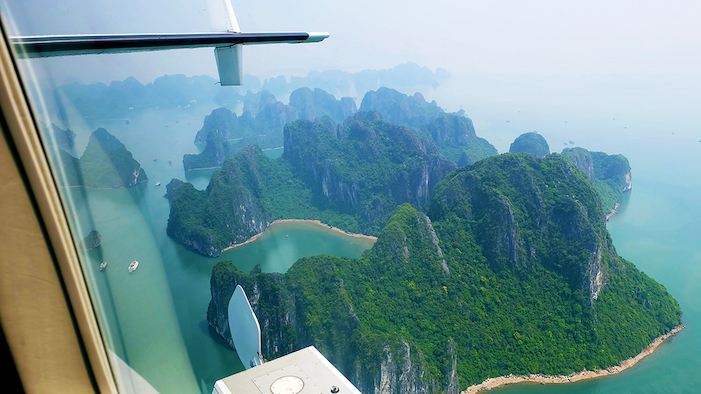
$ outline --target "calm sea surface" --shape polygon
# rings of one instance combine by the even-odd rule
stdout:
[[[90,132],[103,126],[123,142],[147,172],[149,182],[131,189],[113,190],[94,190],[72,189],[63,191],[81,217],[75,231],[83,235],[96,228],[102,236],[102,247],[86,254],[86,269],[104,327],[104,334],[112,350],[161,392],[211,392],[214,381],[243,369],[234,351],[210,333],[206,321],[206,311],[210,296],[209,281],[212,267],[218,260],[229,259],[246,273],[259,263],[265,272],[285,272],[299,257],[321,254],[356,257],[373,244],[368,240],[346,236],[315,225],[300,223],[283,223],[272,227],[255,242],[233,249],[214,259],[198,255],[173,242],[165,233],[169,206],[164,196],[166,184],[173,178],[183,179],[202,189],[206,187],[212,171],[183,172],[182,154],[198,152],[192,142],[211,106],[173,110],[152,110],[124,119],[99,120],[69,125],[77,134],[77,149],[82,152]],[[701,325],[701,169],[701,138],[688,129],[671,135],[674,125],[658,129],[643,122],[625,121],[625,114],[615,121],[603,116],[565,122],[562,116],[529,115],[515,111],[507,117],[484,111],[484,115],[472,114],[478,135],[488,139],[502,152],[507,151],[509,143],[519,134],[536,129],[547,138],[552,151],[559,151],[573,139],[574,146],[626,155],[633,169],[633,191],[625,197],[619,214],[608,225],[618,252],[666,287],[681,304],[687,329],[661,346],[657,352],[634,367],[616,376],[568,385],[514,385],[498,390],[499,393],[689,393],[701,388],[701,336],[698,329]],[[126,268],[134,259],[140,262],[139,268],[129,275]],[[103,260],[108,262],[107,270],[100,272],[98,266]]]

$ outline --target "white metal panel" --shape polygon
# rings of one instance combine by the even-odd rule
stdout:
[[[242,60],[241,56],[242,46],[240,43],[229,47],[219,47],[215,48],[215,57],[216,59],[220,82],[222,86],[240,86],[242,79]]]
[[[226,385],[232,394],[269,393],[273,393],[273,384],[281,379],[289,378],[300,379],[304,382],[302,389],[297,394],[337,393],[342,394],[361,394],[359,390],[346,378],[319,352],[312,346],[300,350],[250,369],[217,381]]]
[[[259,324],[242,287],[238,285],[235,290],[229,303],[228,312],[229,324],[233,341],[239,357],[246,369],[254,367],[261,364],[260,358],[261,348],[261,333]]]

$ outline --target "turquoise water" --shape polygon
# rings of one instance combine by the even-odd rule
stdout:
[[[212,170],[183,173],[182,154],[198,152],[192,139],[212,107],[204,107],[146,112],[128,119],[95,120],[88,124],[70,125],[78,135],[78,150],[82,151],[90,132],[98,127],[105,127],[124,143],[146,170],[150,182],[128,190],[95,190],[71,189],[63,192],[75,202],[76,211],[83,212],[79,227],[84,234],[95,227],[102,235],[102,248],[86,254],[86,271],[90,277],[110,347],[161,392],[210,392],[214,381],[243,369],[236,354],[209,332],[205,319],[209,298],[209,280],[212,266],[219,260],[229,259],[246,273],[259,263],[266,272],[284,272],[299,257],[324,253],[345,256],[358,256],[372,244],[366,240],[345,236],[321,227],[303,223],[284,223],[274,226],[255,242],[227,251],[217,260],[200,256],[173,242],[165,235],[169,206],[164,196],[166,184],[173,178],[185,179],[200,189],[206,188]],[[522,114],[512,111],[506,124],[503,114],[472,114],[479,136],[489,139],[502,153],[519,133],[535,129],[545,136],[554,151],[559,151],[569,139],[586,148],[627,155],[633,169],[633,191],[625,197],[620,212],[608,224],[618,253],[668,288],[681,304],[687,329],[661,346],[657,352],[634,367],[616,376],[568,385],[514,385],[498,390],[499,393],[527,393],[692,392],[701,386],[700,336],[698,331],[701,321],[701,214],[701,178],[697,177],[701,164],[701,146],[693,131],[670,124],[659,130],[645,122],[625,121],[625,114],[614,121],[607,117],[576,118],[572,115]],[[126,266],[134,259],[140,262],[139,269],[128,275]],[[102,273],[97,267],[101,261],[108,261],[108,268]],[[93,209],[89,215],[82,208],[86,202]]]

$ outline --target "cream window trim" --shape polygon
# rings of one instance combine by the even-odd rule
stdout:
[[[9,133],[17,150],[30,185],[31,191],[38,207],[39,215],[49,239],[70,303],[94,377],[101,393],[117,393],[117,387],[108,357],[106,348],[99,329],[94,309],[68,224],[66,214],[59,198],[55,182],[49,168],[47,157],[38,134],[35,121],[17,72],[17,67],[4,32],[0,37],[0,109],[7,125]],[[7,338],[12,350],[11,338]]]

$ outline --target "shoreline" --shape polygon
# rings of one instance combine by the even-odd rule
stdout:
[[[620,207],[620,203],[618,202],[616,202],[611,212],[605,216],[605,220],[608,221],[609,221],[610,218],[617,214]]]
[[[565,376],[561,375],[557,376],[537,374],[515,376],[511,375],[490,378],[481,383],[469,387],[459,394],[473,394],[497,388],[511,384],[527,382],[546,384],[557,384],[570,383],[612,375],[619,373],[635,365],[645,357],[653,353],[665,340],[683,330],[685,326],[680,324],[665,334],[658,337],[640,353],[638,355],[622,361],[618,364],[607,368],[595,371],[591,371],[585,370]]]
[[[276,224],[283,223],[308,223],[313,224],[324,227],[338,233],[349,236],[357,238],[362,238],[371,240],[376,241],[378,237],[361,234],[350,233],[343,230],[339,228],[331,226],[322,222],[318,220],[302,219],[279,219],[272,222],[268,227],[269,228]],[[221,253],[249,243],[254,241],[258,239],[265,231],[260,233],[253,236],[244,242],[232,245],[221,250]]]

